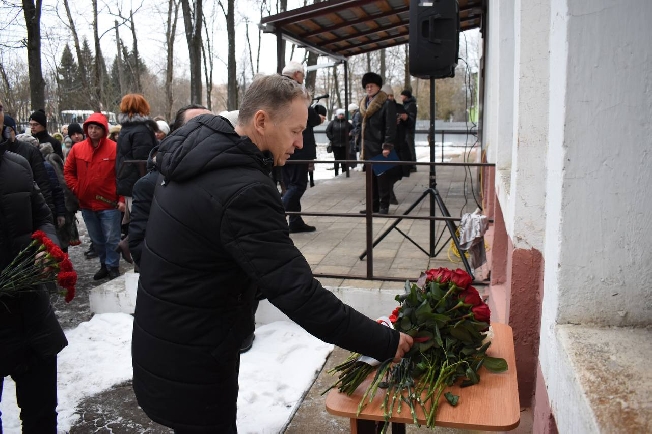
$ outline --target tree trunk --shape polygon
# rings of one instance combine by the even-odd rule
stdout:
[[[181,0],[182,9],[184,20],[184,24],[189,54],[190,71],[191,73],[190,85],[191,103],[201,104],[202,100],[202,73],[201,69],[202,43],[202,0],[195,0],[195,10],[191,9],[188,0]]]
[[[367,68],[366,70],[367,72],[371,72],[371,56],[370,52],[367,52],[366,55]]]
[[[85,65],[84,58],[82,55],[81,47],[74,22],[69,7],[68,0],[63,0],[69,22],[69,26],[73,37],[77,59],[80,76],[82,84],[82,88],[86,91],[90,90],[89,84],[87,80],[87,76],[86,69],[91,65]],[[89,96],[92,102],[92,92],[89,92]]]
[[[116,49],[117,47],[116,56],[116,60],[118,69],[119,87],[119,92],[120,96],[124,95],[125,86],[124,75],[122,60],[121,47],[120,49],[121,41],[119,35],[119,25],[116,19],[114,22],[116,37]]]
[[[168,17],[166,31],[167,59],[165,88],[166,96],[166,119],[172,120],[173,93],[172,89],[173,75],[174,45],[178,15],[179,5],[178,1],[173,0],[169,0]]]
[[[409,70],[409,44],[405,44],[405,52],[404,73],[404,85],[403,89],[406,90],[412,91],[411,80],[411,78]]]
[[[138,49],[137,38],[133,16],[133,11],[130,11],[130,24],[132,35],[133,42],[132,55],[134,59],[135,63],[136,77],[136,93],[142,93],[141,75],[139,50]]]
[[[98,17],[97,0],[92,0],[93,12],[93,31],[95,47],[95,78],[96,100],[97,102],[96,109],[100,111],[104,108],[102,106],[103,86],[102,55],[99,37],[98,26]]]
[[[386,48],[385,50],[384,48],[380,50],[380,74],[383,80],[383,83],[386,83]]]
[[[42,75],[41,56],[41,39],[40,24],[42,5],[42,0],[23,0],[22,2],[27,32],[27,41],[30,87],[30,96],[32,108],[36,110],[41,108],[45,108],[45,82]]]
[[[228,71],[227,108],[229,110],[236,110],[238,107],[238,97],[237,72],[235,50],[236,37],[235,32],[235,13],[234,0],[228,0],[228,9],[226,18],[227,24],[228,46],[228,63],[227,67]]]
[[[202,14],[203,25],[206,33],[205,44],[202,44],[202,49],[204,72],[206,84],[206,107],[212,111],[213,70],[213,55],[211,41],[212,39],[208,32],[208,26],[206,22],[204,14]],[[214,17],[213,22],[214,24]]]

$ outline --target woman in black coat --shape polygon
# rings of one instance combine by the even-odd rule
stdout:
[[[360,103],[360,111],[362,118],[361,138],[362,144],[362,159],[368,160],[381,155],[386,158],[394,147],[396,136],[396,108],[394,103],[389,100],[386,93],[381,91],[382,83],[382,78],[377,74],[370,72],[363,75],[362,80],[362,85],[368,95]],[[391,181],[388,176],[374,174],[372,182],[373,206],[373,212],[387,215],[389,208]]]
[[[336,118],[327,125],[326,133],[332,147],[335,160],[347,160],[347,145],[349,141],[349,134],[352,129],[352,125],[346,120],[344,109],[338,109],[336,113]],[[334,163],[335,176],[339,175],[338,171],[340,164],[342,168],[342,173],[346,172],[346,164],[344,163]]]
[[[33,291],[24,291],[12,296],[0,296],[0,392],[5,378],[10,375],[16,384],[16,391],[21,409],[22,430],[26,433],[56,433],[57,419],[57,354],[67,345],[67,341],[50,304],[49,296],[45,289],[35,287]],[[28,163],[23,157],[7,151],[7,142],[0,144],[0,270],[4,269],[22,249],[30,245],[32,233],[36,230],[43,230],[53,242],[58,242],[50,211],[38,189],[34,185],[32,172]]]

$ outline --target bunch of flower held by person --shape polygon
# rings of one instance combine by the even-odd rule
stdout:
[[[451,405],[456,406],[460,397],[443,391],[460,379],[462,387],[476,385],[480,380],[480,368],[484,367],[492,372],[503,372],[508,368],[505,359],[491,357],[485,354],[491,343],[486,337],[490,327],[490,309],[472,285],[472,276],[460,269],[454,270],[439,268],[429,270],[422,274],[416,283],[406,282],[405,293],[395,297],[400,304],[389,316],[390,326],[413,337],[414,343],[413,347],[400,362],[395,364],[390,360],[370,365],[367,358],[354,353],[343,363],[330,372],[338,374],[338,380],[331,388],[336,387],[343,393],[351,395],[372,372],[376,371],[359,404],[358,413],[373,399],[379,389],[387,389],[382,406],[387,421],[396,409],[397,414],[401,412],[401,402],[407,402],[414,423],[418,424],[415,408],[419,405],[424,411],[427,427],[435,427],[435,418],[442,394]]]
[[[74,298],[77,275],[67,254],[62,251],[43,231],[37,230],[32,235],[32,242],[16,256],[12,262],[0,273],[0,298],[15,296],[20,292],[41,290],[38,285],[49,283],[56,283],[65,290],[65,301],[69,302]]]

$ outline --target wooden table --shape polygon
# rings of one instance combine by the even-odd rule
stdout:
[[[484,368],[480,370],[480,384],[462,389],[457,385],[444,390],[460,396],[458,406],[452,407],[442,395],[436,419],[436,426],[473,430],[496,431],[507,431],[516,428],[520,421],[520,408],[512,329],[506,324],[492,323],[494,335],[493,340],[487,354],[494,357],[502,357],[507,361],[508,371],[501,373],[492,373]],[[326,400],[327,411],[331,414],[351,418],[351,433],[356,434],[377,432],[382,425],[373,421],[384,421],[383,412],[380,407],[384,397],[384,391],[380,389],[372,402],[367,404],[360,415],[356,414],[361,399],[371,380],[371,375],[351,396],[341,393],[336,389],[330,391]],[[390,421],[392,425],[392,433],[405,433],[405,425],[413,422],[408,406],[403,403],[400,416],[396,414],[396,407]],[[420,424],[425,425],[425,418],[422,410],[417,408],[417,418]]]

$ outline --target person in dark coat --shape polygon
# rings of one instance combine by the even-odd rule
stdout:
[[[198,116],[166,138],[159,148],[157,162],[161,175],[154,193],[142,256],[132,340],[133,387],[140,406],[153,421],[173,428],[176,433],[236,433],[236,406],[238,389],[239,349],[243,341],[253,330],[250,314],[257,288],[274,305],[314,336],[352,351],[363,353],[379,360],[400,359],[413,345],[410,337],[377,323],[344,304],[313,277],[309,264],[291,240],[278,191],[269,175],[272,164],[282,166],[294,152],[302,147],[302,132],[307,126],[309,96],[299,84],[277,75],[257,76],[246,92],[239,110],[238,124],[235,129],[222,117],[211,115]]]
[[[13,118],[4,114],[4,122],[3,135],[7,140],[7,150],[22,156],[28,161],[32,170],[34,178],[45,200],[53,215],[53,220],[56,220],[57,214],[55,204],[52,195],[52,191],[48,174],[44,165],[44,160],[38,148],[27,143],[16,140],[16,124]]]
[[[335,160],[347,160],[347,146],[350,138],[349,134],[352,129],[352,126],[346,118],[344,109],[338,109],[336,112],[336,118],[329,123],[326,130],[326,133],[333,150]],[[334,163],[335,176],[338,176],[338,171],[340,164],[342,169],[342,173],[345,173],[347,168],[345,163]]]
[[[394,147],[396,136],[396,111],[395,104],[388,100],[387,94],[381,90],[382,84],[382,77],[376,73],[368,72],[362,76],[362,85],[368,95],[360,101],[360,111],[362,119],[361,134],[362,159],[368,160],[381,155],[386,158]],[[389,208],[391,181],[388,176],[374,174],[372,178],[373,212],[387,215]],[[360,210],[361,214],[367,210]]]
[[[309,163],[286,164],[282,168],[285,191],[282,196],[282,200],[286,211],[295,212],[301,212],[301,205],[300,201],[307,188],[308,180]],[[309,106],[307,124],[302,134],[303,138],[303,148],[298,150],[290,156],[290,160],[312,160],[316,159],[316,144],[313,128],[321,124],[324,120],[325,116],[319,114],[315,108]],[[288,62],[282,72],[284,76],[302,84],[305,77],[305,73],[302,65],[296,62]],[[300,215],[290,215],[288,218],[290,233],[311,232],[316,231],[316,227],[305,223],[303,219]]]
[[[67,341],[51,306],[48,293],[40,287],[32,291],[23,291],[18,294],[7,297],[0,295],[0,399],[5,376],[11,376],[16,385],[17,400],[21,410],[22,432],[55,434],[57,430],[57,354],[67,345]],[[58,243],[50,211],[33,180],[31,168],[24,158],[7,150],[7,140],[0,142],[0,270],[5,269],[22,249],[30,245],[32,232],[42,230],[53,242]],[[4,127],[3,109],[0,102],[0,127]],[[3,426],[0,420],[0,433]]]
[[[146,164],[125,164],[124,160],[147,160],[150,152],[158,143],[155,136],[158,127],[154,121],[149,118],[150,106],[143,96],[139,94],[127,94],[122,99],[120,106],[121,112],[118,116],[118,120],[122,126],[117,144],[116,173],[118,194],[124,197],[127,209],[131,211],[131,200],[133,187],[137,180],[146,174]]]
[[[349,154],[348,158],[352,160],[357,160],[358,157],[357,154],[360,150],[359,145],[361,126],[361,117],[358,104],[352,103],[348,105],[348,110],[350,115],[352,128],[350,134]],[[351,168],[357,167],[357,163],[352,163],[348,166]]]
[[[44,143],[46,142],[51,144],[55,153],[63,159],[64,158],[62,150],[62,146],[60,141],[50,136],[47,130],[47,117],[45,112],[42,108],[30,114],[29,123],[31,134],[39,140],[39,143]]]
[[[415,135],[417,115],[417,103],[410,90],[406,89],[401,92],[401,97],[406,114],[402,114],[401,120],[405,122],[406,130],[406,142],[410,153],[411,161],[416,161],[415,139]],[[416,164],[410,168],[412,172],[417,171]]]

